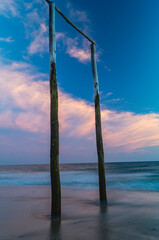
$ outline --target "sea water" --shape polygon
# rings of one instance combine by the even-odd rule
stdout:
[[[108,163],[105,165],[106,173],[106,184],[108,189],[133,190],[138,190],[159,191],[159,162],[126,162],[122,163]],[[19,186],[28,185],[50,185],[50,180],[49,165],[40,164],[38,165],[20,165],[0,166],[0,185],[4,186],[21,185]],[[66,187],[80,189],[88,189],[92,190],[98,188],[98,170],[96,164],[64,164],[60,166],[60,173],[61,183],[62,187]]]

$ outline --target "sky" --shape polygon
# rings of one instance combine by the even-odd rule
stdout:
[[[99,83],[105,162],[138,161],[157,161],[159,157],[159,106],[158,102],[159,82],[159,19],[158,11],[159,7],[159,0],[112,0],[100,0],[96,2],[80,0],[58,0],[54,3],[69,19],[96,42],[96,53]],[[49,85],[48,20],[49,16],[48,5],[44,0],[7,0],[0,2],[0,123],[0,164],[28,164],[49,163],[49,140],[50,136],[49,121],[49,110],[50,106]],[[90,43],[74,29],[56,12],[57,77],[59,93],[60,156],[60,163],[80,163],[97,162],[94,111],[93,82],[90,58]]]

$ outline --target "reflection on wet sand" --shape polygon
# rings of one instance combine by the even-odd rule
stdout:
[[[61,237],[61,220],[51,220],[50,225],[50,229],[49,240],[59,239],[63,239]]]
[[[91,218],[87,218],[87,216],[83,216],[83,218],[79,219],[78,216],[73,218],[70,215],[70,219],[56,220],[52,220],[50,221],[50,225],[49,240],[53,240],[57,239],[61,240],[78,238],[76,239],[85,239],[88,235],[89,239],[108,239],[108,230],[106,226],[107,208],[107,206],[103,204],[103,205],[98,204],[99,214],[97,214],[97,216],[92,219]],[[79,211],[77,207],[77,212]],[[93,208],[93,203],[92,206]]]
[[[0,239],[7,240],[16,240],[20,239],[25,240],[76,240],[74,239],[83,240],[87,239],[98,240],[151,240],[149,239],[158,240],[159,230],[159,193],[155,192],[116,191],[108,191],[108,206],[100,205],[98,199],[98,191],[87,191],[68,189],[62,189],[62,216],[61,221],[50,220],[50,197],[48,197],[49,187],[35,187],[10,187],[0,188]]]

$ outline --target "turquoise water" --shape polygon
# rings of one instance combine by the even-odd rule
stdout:
[[[138,190],[159,191],[159,162],[136,162],[134,163],[110,163],[106,164],[106,182],[108,190],[109,189]],[[0,166],[0,185],[9,185],[13,186],[20,185],[50,185],[49,165],[25,165],[23,166]],[[97,166],[94,164],[69,164],[61,166],[60,177],[61,175],[61,185],[64,187],[83,189],[98,189],[98,177]]]

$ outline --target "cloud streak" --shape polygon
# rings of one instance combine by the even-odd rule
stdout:
[[[68,3],[67,6],[67,8],[69,12],[69,16],[72,20],[77,22],[81,22],[85,24],[89,24],[90,22],[90,18],[89,20],[88,15],[86,11],[82,11],[74,9],[71,4],[72,3]]]
[[[18,6],[16,2],[14,1],[16,0],[6,0],[4,1],[0,1],[0,15],[2,15],[6,17],[15,17],[19,15]]]
[[[15,41],[11,38],[13,37],[8,37],[6,38],[0,37],[0,42],[7,42],[8,43],[13,42]]]
[[[33,133],[38,133],[45,134],[49,132],[49,87],[48,76],[40,73],[34,73],[34,68],[28,64],[16,62],[10,65],[3,65],[0,69],[0,82],[1,86],[0,91],[0,128],[12,129],[26,131]],[[106,151],[131,152],[159,145],[159,114],[155,113],[145,114],[136,114],[132,112],[120,112],[104,109],[101,111],[102,117],[102,121],[104,145]],[[59,110],[60,132],[61,138],[74,139],[78,142],[80,142],[80,146],[86,149],[89,146],[90,142],[95,140],[94,117],[94,108],[93,104],[80,99],[75,98],[61,90],[59,92]]]
[[[39,53],[48,52],[48,48],[49,40],[48,35],[47,28],[45,24],[40,24],[40,26],[38,30],[33,33],[34,37],[34,39],[31,43],[28,48],[28,53],[32,55],[36,53]]]

